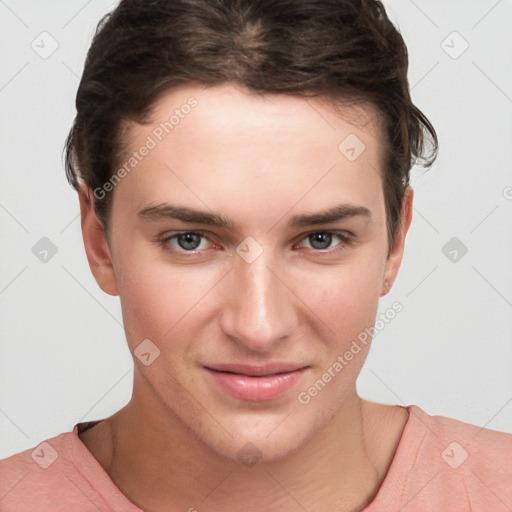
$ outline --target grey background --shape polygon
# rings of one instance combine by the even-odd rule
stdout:
[[[428,412],[512,433],[512,276],[510,257],[512,246],[512,31],[512,3],[508,1],[433,1],[389,0],[384,3],[403,36],[410,51],[410,82],[413,98],[437,129],[441,147],[437,163],[428,173],[415,168],[412,183],[416,193],[414,217],[399,278],[390,294],[381,300],[381,312],[398,300],[405,309],[377,335],[357,387],[364,398],[386,403],[418,405]],[[131,397],[133,364],[124,336],[119,299],[102,293],[89,271],[81,237],[78,198],[65,179],[61,157],[64,141],[74,116],[74,99],[85,56],[97,21],[117,3],[103,0],[54,0],[50,3],[33,0],[0,0],[0,141],[1,157],[0,217],[2,252],[0,271],[1,344],[0,349],[0,458],[11,455],[71,428],[76,422],[104,418],[122,407]]]

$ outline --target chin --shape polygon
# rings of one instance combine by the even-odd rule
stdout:
[[[264,432],[259,431],[245,432],[239,435],[229,436],[225,436],[222,440],[218,439],[214,439],[202,440],[210,449],[223,457],[232,461],[241,463],[249,468],[262,463],[270,463],[280,461],[290,456],[302,446],[306,442],[306,438],[298,432],[288,432],[284,428],[282,432],[276,432],[268,435],[268,429]]]

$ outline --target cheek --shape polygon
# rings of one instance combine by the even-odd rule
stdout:
[[[336,267],[313,267],[306,269],[294,276],[293,280],[296,284],[297,294],[314,307],[315,312],[321,312],[329,318],[334,319],[339,323],[356,324],[366,320],[376,309],[380,295],[381,285],[381,278],[384,267],[384,262],[374,258],[365,258],[365,254],[358,254],[343,264]]]
[[[328,335],[324,339],[326,349],[323,360],[310,384],[313,385],[319,379],[329,379],[327,386],[328,392],[324,393],[316,402],[318,407],[325,407],[326,415],[335,404],[341,403],[351,389],[359,374],[366,358],[372,341],[370,328],[374,325],[378,307],[380,289],[377,285],[381,269],[377,261],[373,260],[373,265],[366,265],[361,258],[360,265],[350,265],[330,274],[331,279],[315,292],[308,295],[308,299],[314,304],[311,308],[329,328]]]
[[[207,292],[214,286],[216,280],[211,270],[172,265],[151,255],[133,251],[131,255],[118,261],[118,280],[124,323],[126,327],[128,342],[131,348],[145,338],[153,340],[160,345],[180,332],[189,324],[192,317],[201,311],[201,302],[208,298]]]

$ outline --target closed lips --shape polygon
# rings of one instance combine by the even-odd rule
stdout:
[[[208,369],[219,372],[235,374],[257,377],[284,374],[306,368],[307,365],[292,363],[272,363],[262,366],[253,366],[238,364],[227,364],[204,366]]]

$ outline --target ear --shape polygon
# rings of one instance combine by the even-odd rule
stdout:
[[[103,225],[99,220],[94,210],[94,197],[89,188],[84,184],[80,184],[79,197],[81,216],[81,226],[85,250],[91,271],[99,286],[105,293],[115,296],[119,295],[117,285],[110,248],[108,243]]]
[[[402,203],[401,222],[400,228],[396,235],[394,242],[387,259],[383,276],[381,296],[386,295],[391,288],[397,275],[402,260],[405,244],[405,239],[412,220],[414,190],[409,186],[405,189],[404,198]]]

